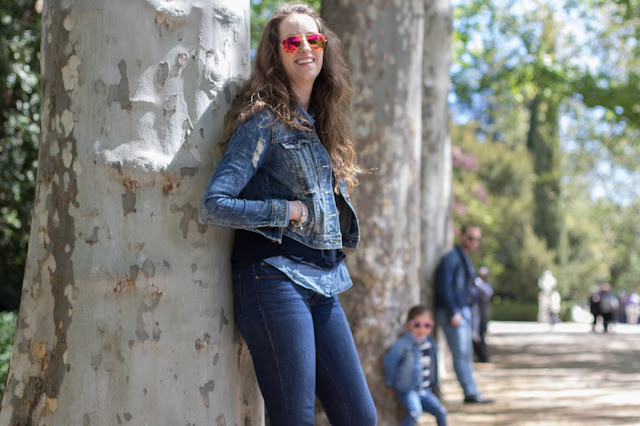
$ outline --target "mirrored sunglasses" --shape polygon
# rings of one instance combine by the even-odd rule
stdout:
[[[420,328],[424,328],[429,329],[433,327],[433,322],[427,322],[411,321],[410,323],[411,327],[416,329]]]
[[[286,53],[291,54],[298,50],[302,43],[303,35],[291,35],[284,38],[281,44],[282,48]],[[325,49],[327,42],[326,38],[322,34],[318,33],[312,33],[305,36],[310,47],[317,51],[321,51]]]

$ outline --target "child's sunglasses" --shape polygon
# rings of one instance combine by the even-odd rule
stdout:
[[[421,328],[431,329],[433,326],[433,322],[425,322],[413,321],[411,322],[410,323],[411,327],[416,329]]]
[[[291,54],[298,50],[302,43],[303,35],[291,35],[284,38],[281,44],[282,48],[286,53]],[[317,33],[306,34],[305,36],[310,47],[317,51],[321,51],[325,49],[327,41],[323,34]]]

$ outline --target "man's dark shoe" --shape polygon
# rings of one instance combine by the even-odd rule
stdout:
[[[482,395],[472,395],[470,396],[465,396],[464,401],[464,403],[474,403],[483,404],[494,403],[495,401],[496,400],[484,398]]]

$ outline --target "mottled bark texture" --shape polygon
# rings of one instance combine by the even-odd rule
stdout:
[[[421,182],[421,98],[424,6],[423,1],[413,0],[392,1],[386,0],[323,0],[322,11],[329,26],[337,31],[345,45],[345,54],[351,70],[351,78],[354,90],[354,127],[360,164],[371,173],[362,176],[353,196],[360,220],[362,239],[359,250],[348,253],[348,264],[355,286],[340,297],[352,327],[362,363],[378,412],[379,425],[397,424],[400,414],[392,392],[384,386],[381,361],[383,354],[401,330],[407,308],[420,300],[419,289]]]
[[[198,220],[199,198],[216,161],[213,148],[222,131],[222,119],[233,92],[233,80],[249,72],[248,1],[226,0],[112,0],[48,0],[44,3],[42,45],[42,125],[37,188],[24,286],[9,375],[0,415],[2,425],[114,425],[118,424],[189,425],[262,424],[262,406],[248,354],[234,328],[228,263],[231,235],[227,230],[209,229]]]
[[[433,305],[435,271],[442,255],[451,246],[453,238],[453,227],[451,209],[451,185],[452,177],[451,144],[447,106],[447,98],[451,83],[449,71],[451,55],[452,19],[450,0],[424,0],[425,12],[423,68],[422,83],[422,140],[421,185],[422,203],[419,217],[422,231],[420,256],[421,260],[421,273],[420,284],[422,301],[429,306]]]

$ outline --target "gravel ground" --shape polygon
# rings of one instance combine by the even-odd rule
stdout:
[[[551,329],[549,325],[540,323],[492,322],[489,326],[488,342],[492,352],[491,363],[475,363],[475,378],[485,397],[497,399],[495,404],[466,405],[462,403],[461,391],[450,366],[450,354],[446,362],[448,373],[441,379],[444,402],[449,412],[448,426],[487,425],[521,426],[536,425],[550,426],[571,425],[591,426],[626,425],[640,425],[640,325],[614,324],[610,334],[592,333],[590,324],[581,323],[561,323]],[[435,425],[434,419],[426,414],[420,421],[421,426]]]

